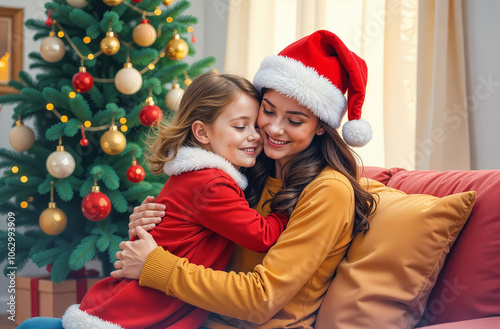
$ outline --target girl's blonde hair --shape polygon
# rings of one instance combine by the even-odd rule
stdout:
[[[193,123],[198,120],[209,125],[213,123],[222,111],[222,108],[235,100],[239,92],[243,92],[259,101],[259,93],[249,81],[242,77],[230,74],[220,74],[211,72],[202,75],[192,81],[192,82],[186,89],[183,95],[180,103],[178,112],[171,123],[162,121],[152,135],[150,134],[147,139],[147,151],[146,158],[149,162],[149,168],[155,174],[162,174],[164,163],[175,158],[180,147],[183,146],[190,146],[203,147],[203,145],[197,141],[192,132],[191,128]]]

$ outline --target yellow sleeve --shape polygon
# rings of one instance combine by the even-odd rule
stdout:
[[[154,250],[147,260],[141,274],[140,285],[158,289],[198,307],[220,314],[257,323],[264,323],[280,310],[291,300],[316,272],[326,258],[339,251],[336,245],[339,241],[350,241],[354,216],[354,194],[351,186],[345,178],[341,180],[328,176],[314,181],[305,188],[291,216],[287,227],[276,243],[267,253],[261,265],[257,265],[252,273],[216,271],[189,263],[187,259],[177,257],[159,248]],[[334,267],[328,275],[333,275]],[[344,253],[346,247],[342,246]]]

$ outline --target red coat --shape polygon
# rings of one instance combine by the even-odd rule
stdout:
[[[223,271],[229,260],[235,243],[257,252],[265,252],[274,244],[285,227],[288,220],[285,216],[272,214],[265,218],[249,207],[241,187],[246,187],[246,178],[221,157],[201,149],[189,148],[182,148],[176,158],[165,166],[166,172],[171,175],[155,201],[166,205],[166,215],[161,222],[151,233],[159,245],[178,256],[187,258],[193,263]],[[99,282],[90,289],[80,305],[79,309],[68,309],[63,319],[64,328],[72,328],[71,322],[76,324],[74,316],[79,320],[98,321],[90,323],[105,328],[197,328],[201,325],[209,313],[156,290],[139,286],[138,281],[126,279],[120,281],[110,277]],[[103,321],[110,321],[109,326]],[[181,160],[189,160],[185,164]]]

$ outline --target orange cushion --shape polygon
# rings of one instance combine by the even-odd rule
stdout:
[[[376,193],[381,197],[376,212],[369,217],[370,229],[367,234],[359,234],[355,236],[345,258],[338,267],[336,275],[327,292],[316,321],[315,329],[330,328],[379,328],[390,329],[413,328],[422,315],[428,297],[440,271],[451,246],[466,222],[476,198],[476,192],[466,192],[439,198],[428,195],[407,195],[403,192],[386,186],[376,181],[364,178],[360,182],[372,193]]]

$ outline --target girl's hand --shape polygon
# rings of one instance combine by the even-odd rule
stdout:
[[[147,196],[140,206],[134,208],[133,212],[129,218],[129,237],[131,238],[137,235],[135,229],[139,226],[143,228],[144,230],[149,231],[155,228],[156,224],[160,223],[163,216],[165,216],[165,205],[161,204],[154,203],[155,198],[152,196]]]
[[[136,229],[139,239],[135,241],[122,241],[119,246],[122,251],[118,251],[116,254],[117,261],[114,263],[115,271],[111,272],[111,276],[118,279],[124,278],[133,279],[139,279],[145,262],[150,253],[158,246],[153,237],[141,227],[139,225]]]

